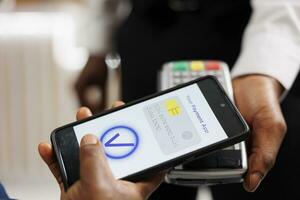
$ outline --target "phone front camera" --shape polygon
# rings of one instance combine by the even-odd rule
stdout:
[[[220,106],[221,107],[223,108],[227,106],[226,105],[225,103],[221,103]]]

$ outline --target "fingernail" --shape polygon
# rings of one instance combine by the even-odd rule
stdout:
[[[97,137],[96,137],[92,135],[86,135],[88,136],[84,136],[81,141],[81,145],[88,145],[97,144],[98,140]]]
[[[261,182],[263,177],[260,173],[254,173],[250,175],[250,181],[248,189],[249,192],[255,192],[256,188],[257,189]]]

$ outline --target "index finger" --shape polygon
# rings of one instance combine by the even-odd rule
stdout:
[[[92,113],[90,109],[86,107],[82,107],[77,111],[76,118],[78,121],[89,117],[92,116]]]
[[[52,146],[48,143],[40,143],[38,147],[38,150],[41,157],[47,165],[57,181],[60,187],[61,191],[63,191],[63,183],[59,168],[58,163],[57,163],[55,158],[53,154]]]

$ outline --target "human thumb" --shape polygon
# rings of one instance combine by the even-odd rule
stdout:
[[[112,174],[107,162],[102,146],[99,141],[98,138],[93,135],[87,135],[82,138],[81,142],[80,153],[80,180],[82,181],[83,185],[97,185],[101,184],[101,181],[104,181],[112,177]]]

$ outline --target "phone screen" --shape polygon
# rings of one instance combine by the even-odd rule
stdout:
[[[228,137],[205,98],[198,85],[195,83],[134,105],[100,117],[73,127],[78,143],[79,143],[84,135],[88,133],[96,135],[102,143],[106,155],[111,169],[115,177],[119,179],[149,168],[210,145],[217,142],[227,139]]]

